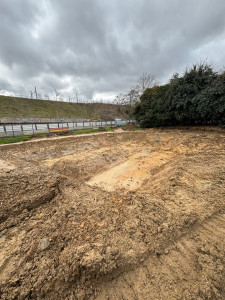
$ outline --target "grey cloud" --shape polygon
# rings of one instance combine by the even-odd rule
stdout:
[[[12,90],[12,87],[8,81],[3,79],[4,78],[1,79],[0,77],[0,90]]]
[[[30,1],[22,0],[1,0],[0,5],[0,65],[4,66],[4,74],[0,74],[0,88],[29,89],[33,86],[37,86],[41,93],[50,93],[56,88],[68,93],[76,90],[85,98],[92,98],[95,93],[118,93],[123,92],[134,86],[138,77],[144,72],[149,72],[154,75],[158,81],[166,82],[174,72],[183,70],[186,66],[206,58],[213,63],[224,65],[224,55],[222,51],[225,41],[225,19],[223,15],[225,8],[225,2],[221,0],[214,0],[185,1],[173,0],[169,1],[161,0],[150,1],[146,0],[109,1],[105,0],[53,0]]]

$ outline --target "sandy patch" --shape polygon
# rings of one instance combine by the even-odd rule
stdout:
[[[12,164],[8,163],[8,162],[1,159],[0,160],[0,172],[3,171],[11,170],[15,169],[15,166]]]
[[[117,190],[124,189],[132,191],[136,190],[141,187],[146,179],[150,179],[152,171],[156,168],[160,167],[168,162],[169,160],[174,154],[170,152],[162,153],[157,152],[149,153],[140,153],[133,155],[126,161],[106,171],[96,175],[92,179],[87,182],[89,186],[97,186],[107,191],[111,192]]]

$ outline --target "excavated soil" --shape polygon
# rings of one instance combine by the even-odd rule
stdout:
[[[95,135],[64,137],[0,146],[0,299],[96,299],[100,300],[111,299],[225,299],[225,131],[216,128],[151,129],[143,131],[110,133]]]

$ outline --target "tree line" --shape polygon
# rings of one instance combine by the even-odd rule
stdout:
[[[140,97],[140,101],[134,105],[133,114],[142,127],[174,126],[175,125],[220,125],[225,126],[225,71],[218,73],[211,66],[206,63],[200,63],[192,66],[191,68],[187,68],[182,76],[177,73],[173,75],[168,84],[162,85],[155,85],[145,90]]]

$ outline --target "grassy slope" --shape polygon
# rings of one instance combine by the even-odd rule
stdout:
[[[61,102],[41,100],[28,99],[12,97],[4,96],[0,96],[0,117],[35,117],[39,118],[44,117],[55,118],[59,117],[60,118],[68,117],[75,118],[89,118],[99,120],[108,120],[118,118],[128,119],[128,108],[124,106],[117,105],[96,103],[90,104],[80,104]]]

